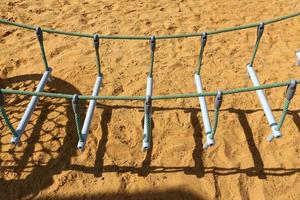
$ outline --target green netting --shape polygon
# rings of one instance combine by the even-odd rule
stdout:
[[[16,131],[15,130],[8,117],[4,108],[2,107],[0,107],[0,114],[1,116],[4,120],[6,125],[7,125],[14,137],[17,137]]]

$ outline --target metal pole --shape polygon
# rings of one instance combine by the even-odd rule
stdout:
[[[206,101],[204,96],[200,97],[199,98],[200,105],[202,117],[204,125],[204,127],[206,135],[206,142],[207,146],[210,146],[214,144],[214,139],[210,139],[212,138],[208,136],[211,134],[211,130],[212,131],[210,122],[209,117]],[[196,72],[195,75],[195,81],[197,89],[197,93],[203,93],[203,89],[200,74],[199,76]]]
[[[144,122],[144,126],[143,139],[142,150],[145,151],[150,148],[151,144],[150,145],[151,132],[151,128],[149,131],[148,127],[151,126],[152,110],[152,102],[151,98],[152,94],[153,81],[152,77],[148,76],[147,79],[146,96],[147,97],[145,101],[145,109]],[[145,120],[149,117],[151,119],[147,120]]]
[[[39,97],[37,96],[33,96],[30,101],[22,118],[16,130],[16,137],[12,137],[11,142],[12,144],[16,144],[19,142],[21,135],[22,135],[35,108],[39,99]],[[36,92],[42,92],[49,78],[52,71],[51,67],[50,69],[49,67],[48,70],[44,72],[44,73],[35,91]]]
[[[278,129],[277,131],[277,123],[274,117],[268,102],[263,90],[257,90],[256,92],[258,96],[260,102],[262,106],[266,117],[270,127],[271,127],[272,133],[268,138],[269,142],[270,141],[274,138],[278,138],[281,137],[281,133]],[[247,66],[248,73],[252,82],[254,86],[258,86],[260,85],[257,77],[255,72],[253,68],[249,63]]]
[[[83,150],[86,143],[87,138],[89,131],[90,126],[94,112],[94,111],[96,104],[96,100],[90,100],[87,112],[82,129],[81,134],[82,132],[83,141],[79,141],[77,147],[78,149]],[[102,82],[102,77],[100,76],[98,76],[94,85],[93,92],[92,91],[92,96],[97,96],[99,92]]]

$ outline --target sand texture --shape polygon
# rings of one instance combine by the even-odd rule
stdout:
[[[41,98],[17,147],[10,144],[11,135],[7,127],[0,123],[0,199],[51,199],[60,200],[83,199],[139,199],[143,200],[180,199],[250,199],[269,200],[300,199],[300,89],[298,89],[282,128],[283,137],[270,143],[265,139],[271,132],[255,92],[225,96],[220,114],[215,146],[204,151],[202,147],[205,137],[198,98],[157,101],[153,102],[153,147],[147,153],[141,152],[144,113],[142,101],[98,101],[85,151],[80,153],[76,147],[78,141],[73,112],[69,100]],[[103,0],[30,0],[0,0],[0,17],[13,21],[68,31],[117,35],[140,35],[147,36],[199,32],[250,23],[292,13],[300,10],[300,0],[225,0],[204,1],[200,0],[121,0],[117,1]],[[91,38],[82,38],[44,33],[44,41],[49,64],[53,69],[53,79],[44,90],[49,92],[90,95],[97,75],[94,50]],[[206,46],[201,74],[205,91],[252,86],[247,74],[246,65],[249,61],[256,37],[256,28],[210,36]],[[101,61],[104,79],[100,95],[144,95],[150,55],[148,41],[120,40],[101,40]],[[0,24],[0,85],[5,88],[34,91],[42,75],[44,68],[35,32],[11,26]],[[300,48],[300,17],[266,26],[254,66],[261,83],[281,82],[291,79],[300,79],[300,67],[295,66],[295,51]],[[200,37],[157,41],[154,70],[154,95],[196,92],[193,75],[196,67],[200,44]],[[5,100],[7,112],[15,128],[18,124],[30,100],[29,96],[7,95]],[[265,91],[277,121],[281,116],[286,87]],[[207,101],[211,120],[213,118],[214,98],[208,96]],[[82,103],[80,114],[83,120],[89,101]]]

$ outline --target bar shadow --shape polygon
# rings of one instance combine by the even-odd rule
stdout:
[[[195,147],[192,155],[195,163],[195,167],[180,167],[152,166],[150,165],[151,159],[151,153],[147,155],[145,160],[142,162],[145,164],[140,167],[125,166],[109,165],[103,166],[103,159],[105,148],[99,147],[101,150],[100,156],[102,173],[109,173],[113,172],[122,173],[127,173],[129,172],[133,174],[144,175],[140,172],[147,171],[143,174],[146,176],[150,173],[170,173],[183,172],[188,175],[195,175],[199,178],[203,177],[206,174],[212,173],[215,175],[223,176],[241,173],[243,173],[249,176],[257,176],[261,179],[265,179],[267,175],[278,176],[287,176],[300,172],[300,168],[293,168],[289,169],[281,168],[265,168],[262,158],[255,144],[252,131],[247,119],[246,114],[262,111],[262,109],[242,110],[230,108],[231,109],[223,109],[220,111],[226,111],[236,113],[244,131],[248,146],[254,163],[254,167],[244,169],[234,168],[210,167],[205,167],[202,160],[203,148],[201,128],[197,114],[200,109],[194,108],[170,107],[166,108],[153,106],[153,112],[158,111],[179,110],[183,110],[184,112],[191,113],[191,122],[194,129],[194,133]],[[105,109],[107,113],[111,113],[112,109],[137,109],[141,112],[144,112],[142,106],[114,105],[107,105],[98,103],[96,107]],[[73,170],[83,171],[85,173],[96,173],[94,168],[77,165],[72,165],[70,169]],[[104,135],[103,142],[99,143],[105,146],[107,139],[107,123],[103,123]],[[300,110],[296,110],[287,112],[293,116],[298,115]],[[282,111],[280,108],[273,111]]]
[[[160,191],[156,190],[146,190],[138,192],[132,193],[123,192],[113,193],[102,193],[90,195],[91,194],[73,195],[69,195],[65,197],[54,197],[57,200],[74,200],[72,199],[81,200],[100,200],[98,199],[105,200],[163,200],[199,200],[206,199],[200,196],[200,195],[186,189],[174,188],[164,190]],[[53,199],[53,195],[48,197],[38,198],[40,200],[44,200]]]
[[[0,162],[0,172],[3,174],[17,174],[16,178],[0,178],[0,199],[14,199],[33,198],[42,190],[50,186],[54,183],[53,176],[69,168],[71,157],[76,154],[76,144],[78,139],[75,133],[74,116],[69,101],[62,99],[53,99],[41,97],[35,110],[39,115],[34,113],[29,123],[32,128],[28,126],[21,138],[22,141],[20,146],[13,146],[9,143],[0,142],[1,155],[10,155],[13,159],[3,160],[7,157],[1,157],[4,162]],[[28,75],[23,75],[9,78],[0,81],[1,88],[8,88],[32,91],[36,86],[42,75],[40,74],[32,74]],[[19,122],[24,110],[28,103],[30,97],[19,95],[6,95],[6,105],[8,116],[15,116],[10,118],[14,126]],[[80,93],[79,90],[67,82],[58,78],[53,78],[55,79],[48,83],[46,91],[66,93]],[[32,158],[33,154],[40,154],[42,157],[47,155],[47,161],[43,162],[34,162]],[[55,141],[58,145],[58,150],[52,152],[50,148],[45,148],[44,144]],[[53,134],[53,129],[65,129],[66,136],[62,137]],[[59,117],[67,118],[66,125],[63,126],[57,122]],[[42,141],[41,134],[47,134],[51,139],[46,141]],[[54,124],[53,128],[48,126],[44,126],[46,122]],[[53,119],[51,112],[57,112],[57,117]],[[65,111],[58,111],[56,107],[64,107]],[[42,149],[36,149],[36,145],[40,145]],[[10,165],[6,165],[5,162],[10,162]],[[10,135],[4,135],[10,139]],[[3,142],[3,134],[1,140]],[[9,141],[6,137],[5,141]],[[54,153],[56,156],[52,156]]]
[[[254,164],[255,173],[250,175],[251,171],[248,175],[251,176],[257,176],[261,179],[266,179],[266,176],[264,170],[264,164],[261,156],[258,149],[255,144],[252,130],[248,122],[247,118],[246,113],[251,113],[248,111],[246,112],[242,110],[238,109],[230,108],[228,111],[232,113],[233,113],[237,114],[238,118],[239,121],[243,129],[247,142],[248,147],[252,156],[252,157]]]
[[[108,124],[111,120],[112,110],[111,108],[103,107],[102,107],[103,109],[101,117],[101,122],[102,136],[99,142],[98,147],[96,154],[95,165],[95,171],[94,176],[97,177],[101,177],[102,175],[103,166],[104,162],[104,157],[106,150],[106,144],[108,140]]]

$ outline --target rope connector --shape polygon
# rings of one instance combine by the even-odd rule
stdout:
[[[286,97],[289,101],[290,100],[294,97],[296,91],[297,83],[295,80],[291,80],[289,85],[288,86],[286,93]]]
[[[201,42],[201,46],[204,47],[206,46],[207,38],[207,33],[205,32],[202,33]]]
[[[36,34],[38,39],[40,43],[43,41],[43,33],[41,28],[40,27],[36,27]]]
[[[152,111],[152,99],[150,95],[147,95],[145,101],[144,110],[146,114],[150,114]]]
[[[4,107],[5,104],[4,95],[0,89],[0,107]]]
[[[222,91],[218,91],[215,99],[215,109],[220,109],[222,103],[223,95]]]
[[[73,112],[77,114],[79,113],[79,98],[78,94],[74,94],[72,100],[72,104]]]
[[[98,34],[94,34],[93,40],[95,49],[99,49],[100,42],[99,41],[99,35]]]
[[[150,45],[151,51],[154,51],[156,46],[156,40],[155,36],[151,36],[150,41]]]
[[[258,24],[257,33],[257,38],[261,38],[263,34],[264,30],[264,26],[265,26],[264,22],[260,22],[259,26]]]

